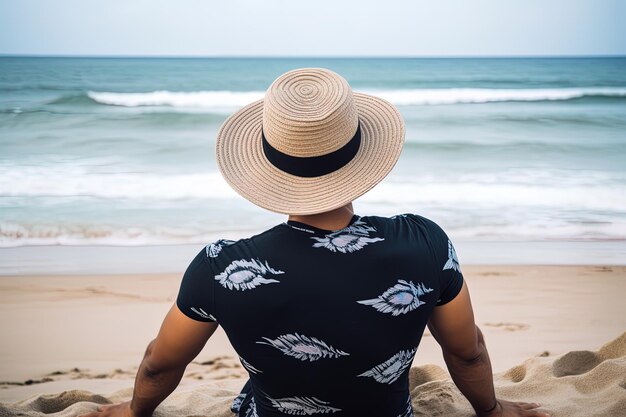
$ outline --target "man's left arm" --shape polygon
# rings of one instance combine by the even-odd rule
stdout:
[[[193,320],[181,312],[175,303],[165,317],[157,337],[148,346],[136,377],[132,400],[124,403],[99,407],[98,411],[86,414],[80,417],[144,417],[151,416],[158,405],[178,386],[186,367],[199,353],[219,325],[215,322],[204,322]]]

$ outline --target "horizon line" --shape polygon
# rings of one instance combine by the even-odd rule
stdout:
[[[561,54],[549,55],[545,54],[529,55],[418,55],[305,55],[160,55],[102,54],[98,55],[80,54],[10,54],[0,53],[0,58],[91,58],[128,59],[466,59],[470,58],[479,59],[511,59],[556,58],[626,58],[626,54]]]

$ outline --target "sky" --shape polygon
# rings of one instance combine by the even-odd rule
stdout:
[[[0,0],[0,54],[53,55],[158,56],[517,56],[540,55],[626,55],[626,0],[323,0],[5,0]]]

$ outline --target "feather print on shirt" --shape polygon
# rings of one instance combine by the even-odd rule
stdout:
[[[378,311],[384,313],[389,313],[395,316],[407,313],[416,309],[425,303],[418,298],[421,296],[434,290],[430,288],[427,288],[421,283],[417,285],[410,281],[398,280],[397,284],[389,288],[381,295],[373,299],[356,301],[364,305],[369,305],[373,307]]]
[[[243,367],[251,373],[255,374],[262,373],[264,373],[253,366],[242,357],[240,355],[239,358],[241,362]]]
[[[245,413],[244,417],[258,417],[257,411],[256,408],[256,404],[254,398],[252,398]]]
[[[349,226],[336,232],[330,233],[323,238],[317,237],[310,237],[317,241],[313,245],[314,248],[323,247],[333,252],[350,253],[360,250],[368,244],[384,240],[384,238],[373,237],[369,237],[369,233],[377,231],[374,227],[368,225],[363,221],[359,219]]]
[[[285,272],[271,268],[266,261],[264,264],[259,260],[249,260],[242,259],[233,261],[223,272],[215,276],[215,279],[225,288],[243,291],[249,289],[253,289],[262,284],[279,283],[279,280],[264,278],[268,274],[278,275]]]
[[[191,310],[200,316],[200,317],[209,319],[213,321],[217,321],[215,317],[211,314],[208,313],[201,308],[199,308],[191,307]]]
[[[224,246],[228,246],[233,244],[237,242],[236,241],[224,239],[221,239],[217,241],[206,246],[205,251],[208,257],[214,258],[218,256]]]
[[[234,413],[238,413],[240,409],[243,402],[247,395],[246,393],[241,393],[234,399],[231,405],[231,411]]]
[[[323,414],[334,413],[342,410],[341,409],[329,406],[329,402],[320,400],[315,397],[291,397],[275,399],[267,397],[271,402],[273,406],[281,412],[290,415],[302,415]]]
[[[346,233],[350,233],[362,235],[367,235],[371,232],[375,232],[376,228],[368,224],[360,218],[353,223],[345,228],[339,231]]]
[[[397,416],[398,417],[413,417],[413,412],[411,403],[411,399],[410,395],[409,395],[407,407],[405,411]]]
[[[322,358],[338,358],[341,356],[347,356],[350,354],[337,349],[314,337],[309,337],[295,333],[282,335],[273,340],[265,337],[262,338],[266,341],[259,341],[255,343],[268,345],[280,350],[286,355],[294,357],[303,361],[308,360],[312,362]]]
[[[459,263],[455,249],[450,240],[448,240],[448,259],[443,268],[443,270],[452,269],[460,273],[460,267]]]
[[[357,376],[370,377],[374,378],[377,382],[382,383],[390,384],[396,381],[401,375],[411,364],[417,348],[410,350],[404,350],[399,352],[386,361],[363,373]]]

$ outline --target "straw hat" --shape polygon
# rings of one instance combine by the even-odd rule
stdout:
[[[370,190],[390,172],[400,156],[405,134],[404,120],[393,105],[382,99],[362,93],[353,93],[347,81],[335,72],[322,68],[303,68],[290,71],[277,78],[266,92],[265,97],[246,106],[228,117],[218,132],[216,147],[217,164],[224,178],[235,191],[256,205],[278,213],[303,215],[320,213],[343,206]]]

